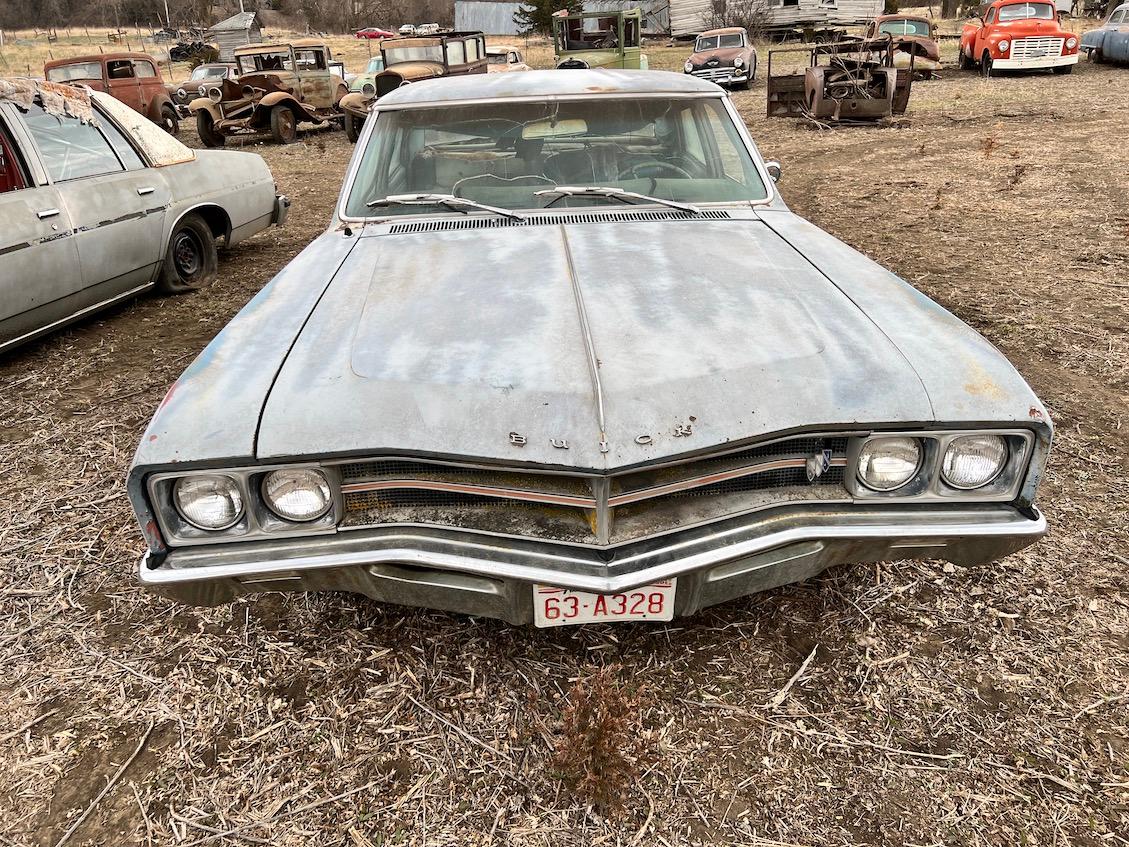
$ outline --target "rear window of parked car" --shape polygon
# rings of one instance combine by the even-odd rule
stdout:
[[[54,82],[64,82],[83,79],[102,80],[102,70],[100,62],[83,62],[51,68],[47,72],[47,80]]]

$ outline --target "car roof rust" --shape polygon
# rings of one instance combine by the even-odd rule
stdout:
[[[290,48],[327,48],[326,42],[322,39],[305,38],[286,41],[264,42],[236,47],[233,51],[234,55],[251,55],[263,52],[275,52],[281,49]]]
[[[703,37],[719,35],[734,34],[746,34],[746,30],[742,27],[722,27],[701,32],[698,37]]]
[[[157,60],[152,55],[140,52],[124,51],[100,54],[89,54],[83,56],[52,60],[44,64],[44,69],[76,64],[95,62],[116,61],[130,59],[147,60],[156,64]]]

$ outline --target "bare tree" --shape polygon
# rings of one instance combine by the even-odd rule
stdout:
[[[710,10],[706,17],[706,25],[710,28],[733,27],[743,27],[753,39],[763,37],[770,19],[768,0],[713,0]]]

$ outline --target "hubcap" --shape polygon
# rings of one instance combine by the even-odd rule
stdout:
[[[178,233],[174,241],[172,252],[174,267],[181,279],[190,280],[199,272],[202,266],[202,246],[195,234],[188,231],[183,231]]]

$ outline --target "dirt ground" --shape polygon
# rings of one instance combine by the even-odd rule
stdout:
[[[0,845],[54,845],[93,803],[67,844],[478,845],[909,845],[1129,845],[1129,485],[1129,308],[1129,146],[1125,145],[1128,68],[1082,65],[1071,75],[982,79],[953,71],[915,87],[908,118],[897,128],[821,131],[764,116],[764,82],[734,96],[764,154],[784,162],[783,194],[795,210],[905,277],[986,335],[1007,354],[1052,410],[1057,438],[1040,502],[1052,526],[1048,539],[995,565],[969,568],[909,561],[833,569],[817,579],[731,603],[667,625],[592,626],[545,631],[392,606],[349,595],[268,595],[213,609],[186,608],[143,594],[131,579],[142,544],[122,489],[132,451],[167,386],[244,303],[325,226],[351,149],[341,132],[318,132],[289,147],[256,146],[295,203],[287,227],[260,235],[223,258],[220,282],[200,294],[166,299],[147,296],[0,359]],[[629,722],[642,738],[621,815],[607,819],[566,790],[551,762],[572,684],[608,664],[632,694]]]

